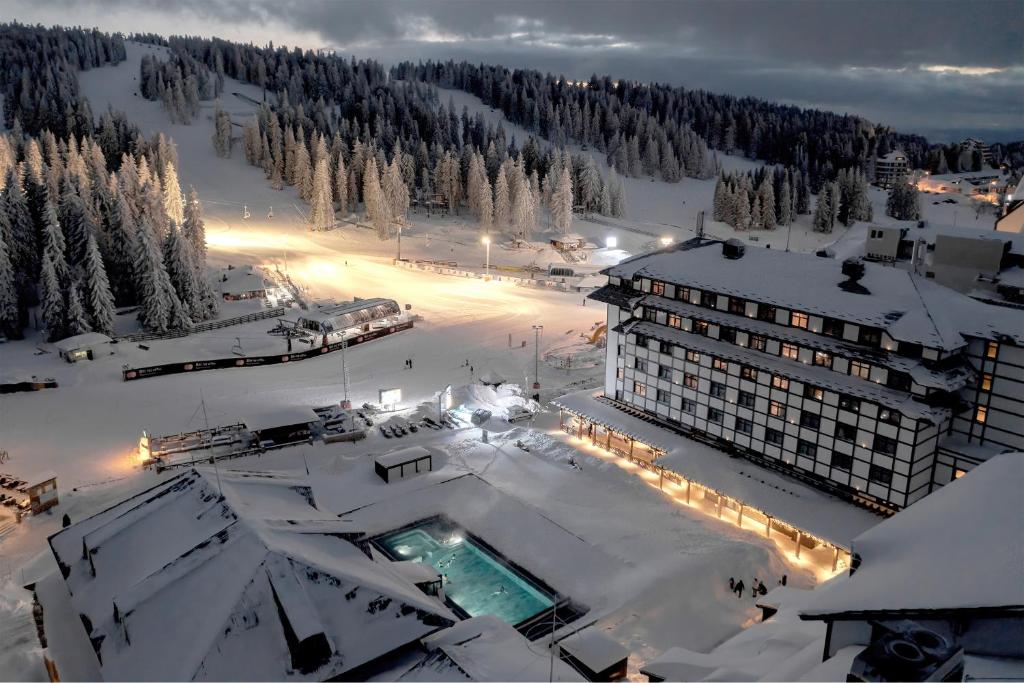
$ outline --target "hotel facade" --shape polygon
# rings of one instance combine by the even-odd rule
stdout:
[[[633,258],[603,271],[610,280],[590,297],[607,304],[608,345],[602,402],[687,437],[698,439],[866,506],[885,512],[898,511],[999,452],[1024,449],[1024,311],[988,306],[902,270],[745,246],[736,241],[692,240],[665,250]],[[578,433],[599,428],[580,413],[571,429]]]

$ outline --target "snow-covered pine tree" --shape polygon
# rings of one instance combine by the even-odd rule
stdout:
[[[54,263],[52,251],[48,249],[43,252],[41,271],[40,311],[44,326],[47,332],[47,339],[52,342],[65,337],[65,321],[66,307],[63,289]]]
[[[15,271],[10,258],[4,234],[0,230],[0,333],[10,338],[21,338],[20,316],[18,302],[18,293],[16,287]]]
[[[181,236],[177,225],[172,222],[163,246],[163,258],[167,274],[180,302],[191,318],[199,318],[202,307],[199,295],[199,289],[195,279],[195,259],[190,250],[191,245]]]
[[[330,229],[334,224],[334,213],[329,168],[329,160],[325,154],[317,162],[312,184],[312,192],[309,216],[309,226],[311,230],[322,231]]]
[[[762,229],[767,230],[774,230],[776,226],[776,214],[774,190],[772,184],[772,180],[769,174],[766,174],[758,190],[758,195],[760,200],[761,222]]]
[[[230,115],[221,109],[219,100],[215,103],[213,146],[218,157],[227,158],[231,156],[231,125]]]
[[[378,169],[376,159],[371,156],[368,160],[364,169],[363,178],[363,189],[364,207],[367,219],[374,225],[379,239],[386,240],[389,236],[389,223],[386,209],[384,205]]]
[[[168,275],[158,243],[148,217],[143,215],[136,231],[134,270],[139,304],[138,319],[146,329],[155,332],[165,332],[173,326],[172,319],[181,313],[182,307]]]
[[[783,178],[780,190],[780,203],[778,208],[779,222],[782,225],[789,225],[793,220],[792,189],[789,180],[789,172],[787,171]]]
[[[517,238],[527,241],[533,232],[536,222],[533,200],[528,183],[522,176],[521,169],[518,173],[517,189],[512,209],[512,224]]]
[[[68,336],[73,336],[92,331],[86,312],[82,304],[78,286],[74,281],[69,281],[66,295],[68,303],[67,307],[66,326],[66,331]]]
[[[832,232],[833,226],[833,221],[832,194],[830,188],[826,185],[824,185],[819,193],[812,221],[812,229],[817,232],[828,233]]]
[[[920,220],[920,208],[918,192],[915,186],[907,183],[897,183],[891,189],[887,200],[886,215],[899,220]]]
[[[613,166],[609,172],[608,183],[610,186],[612,209],[612,216],[619,218],[624,217],[625,213],[625,194],[621,178],[617,174],[616,170]]]
[[[389,232],[395,232],[395,226],[399,224],[404,224],[408,212],[410,199],[408,189],[404,181],[398,156],[396,156],[388,167],[382,180],[382,194],[384,203],[388,216]]]
[[[570,170],[564,166],[557,181],[551,200],[551,212],[552,224],[556,231],[564,234],[569,232],[572,224],[572,213],[574,201],[572,190],[572,182]]]
[[[184,208],[184,217],[181,226],[182,235],[190,242],[199,261],[205,266],[206,258],[206,250],[205,226],[202,216],[202,206],[194,187],[190,187],[189,195]]]
[[[477,209],[480,226],[485,232],[489,232],[494,222],[494,210],[491,187],[485,169],[482,165],[481,167],[478,189],[477,205]]]
[[[744,230],[748,229],[751,219],[751,207],[746,190],[742,187],[738,187],[733,197],[734,209],[732,212],[734,223],[733,227],[738,230]]]
[[[334,172],[334,198],[337,204],[338,211],[344,216],[348,214],[349,199],[347,171],[345,161],[343,156],[339,154]]]
[[[593,157],[586,154],[586,159],[580,173],[578,192],[578,200],[586,212],[594,212],[600,208],[602,180]]]
[[[305,142],[302,140],[297,140],[295,144],[294,162],[293,167],[292,183],[296,188],[300,197],[305,201],[310,202],[311,198],[313,183],[311,161]]]
[[[113,334],[115,309],[114,300],[106,272],[95,238],[90,235],[88,239],[85,257],[82,270],[83,278],[83,292],[85,299],[85,306],[92,329],[103,334],[109,335]]]
[[[40,265],[40,254],[39,241],[28,201],[21,185],[20,169],[16,166],[12,166],[8,173],[5,190],[0,196],[0,210],[6,214],[6,224],[10,232],[8,240],[8,252],[15,272],[22,273],[29,282],[38,280]]]
[[[716,182],[713,197],[713,209],[712,216],[713,220],[721,222],[726,222],[726,215],[727,187],[723,176],[719,175]]]
[[[863,172],[857,170],[853,183],[852,193],[853,193],[850,209],[850,215],[851,223],[854,221],[871,221],[873,218],[873,208],[870,199],[868,182]]]
[[[168,220],[177,226],[181,226],[184,221],[184,203],[176,169],[172,161],[167,161],[164,167],[163,184],[162,192],[163,196],[163,207]]]
[[[495,195],[494,202],[494,224],[500,228],[509,226],[511,219],[511,191],[507,171],[503,165],[498,171],[494,191]]]

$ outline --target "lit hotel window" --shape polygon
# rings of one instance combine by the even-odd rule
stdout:
[[[987,407],[982,406],[978,406],[976,410],[975,420],[977,423],[984,424],[986,420],[987,412]]]
[[[806,329],[808,325],[808,314],[792,311],[791,316],[790,325],[796,327]]]
[[[998,351],[998,343],[991,341],[987,343],[986,350],[986,356],[991,359],[996,358]]]

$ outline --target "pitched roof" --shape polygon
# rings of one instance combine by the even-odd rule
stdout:
[[[210,474],[192,469],[52,536],[49,543],[62,568],[75,610],[85,618],[106,679],[293,679],[313,673],[320,679],[337,676],[453,622],[455,617],[437,600],[427,596],[387,563],[373,561],[345,537],[350,529],[317,509],[310,490],[291,478],[265,474],[221,473],[222,497]],[[322,643],[320,657],[296,660],[296,646],[311,642]]]
[[[1019,542],[1024,536],[1024,515],[1020,510],[1019,492],[1024,482],[1024,453],[1008,453],[997,456],[854,539],[852,550],[861,557],[861,565],[847,579],[822,594],[810,608],[801,612],[802,619],[818,619],[846,613],[1009,608],[1024,612],[1024,549]]]

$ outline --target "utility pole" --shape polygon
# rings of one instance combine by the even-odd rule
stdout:
[[[342,407],[346,409],[351,407],[349,396],[349,375],[347,369],[346,356],[347,340],[343,332],[341,346],[341,353],[343,381],[343,396]]]
[[[397,261],[401,261],[401,244],[402,226],[400,223],[398,226],[397,255]]]
[[[219,468],[217,464],[216,453],[211,453],[211,459],[212,459],[216,475],[218,491],[218,500],[222,500],[223,496],[221,482],[219,474]],[[207,412],[205,406],[205,400],[202,393],[202,389],[200,389],[201,397],[201,405],[203,412],[205,427],[207,432],[209,432],[209,424]]]
[[[540,383],[539,378],[539,334],[543,329],[543,325],[533,325],[532,327],[535,333],[535,380],[533,387],[536,396],[539,396]]]

